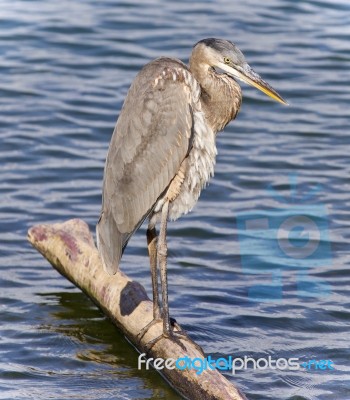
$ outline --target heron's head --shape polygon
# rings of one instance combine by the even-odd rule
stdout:
[[[277,92],[252,69],[246,61],[243,54],[232,42],[221,39],[210,38],[199,41],[194,47],[193,53],[198,53],[196,59],[203,64],[206,64],[210,67],[218,68],[230,75],[260,90],[275,100],[283,104],[288,104]]]

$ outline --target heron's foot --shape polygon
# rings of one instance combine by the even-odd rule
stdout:
[[[191,340],[183,329],[181,329],[174,318],[170,318],[170,322],[171,326],[169,332],[164,332],[159,336],[146,343],[145,347],[147,352],[151,350],[156,343],[163,339],[168,339],[179,345],[184,351],[188,351],[186,347],[181,341],[186,341],[190,342],[192,346],[194,346],[202,355],[205,359],[205,355],[203,349],[196,343]],[[163,323],[163,318],[155,318],[143,328],[137,336],[140,343],[145,334],[146,334],[151,327],[158,323]]]
[[[181,329],[179,325],[177,324],[175,319],[170,318],[172,329],[168,332],[164,332],[159,336],[146,344],[146,351],[149,352],[155,344],[159,341],[163,339],[168,339],[172,341],[178,345],[183,349],[181,350],[187,351],[187,349],[183,342],[184,341],[189,341],[190,345],[195,347],[204,358],[206,357],[204,352],[202,348],[196,343],[191,340],[187,334],[187,332]]]
[[[161,317],[157,318],[155,318],[151,321],[143,328],[141,330],[138,334],[137,337],[140,342],[144,336],[148,331],[151,327],[158,323],[163,323],[163,321]]]
[[[170,318],[170,328],[168,332],[166,331],[159,336],[146,343],[146,348],[147,352],[152,349],[155,344],[162,339],[167,339],[171,340],[176,343],[186,352],[186,348],[181,341],[176,335],[181,336],[181,339],[192,341],[188,337],[185,331],[181,330],[181,329],[174,318]],[[142,328],[137,337],[140,343],[144,336],[149,330],[151,327],[158,323],[164,324],[162,317],[158,317],[160,318],[155,318],[151,321],[143,328]],[[172,330],[175,326],[177,330]]]
[[[152,320],[144,327],[141,330],[138,334],[137,337],[139,341],[140,343],[143,337],[148,331],[152,326],[163,321],[162,316],[161,309],[160,311],[159,305],[153,305],[153,320]]]
[[[148,352],[161,340],[166,339],[170,340],[174,343],[175,343],[183,349],[181,350],[187,351],[187,350],[186,346],[182,343],[182,340],[187,340],[191,342],[191,341],[188,337],[185,331],[180,331],[182,330],[175,331],[171,329],[167,332],[163,332],[162,334],[148,342],[146,345],[146,351]]]

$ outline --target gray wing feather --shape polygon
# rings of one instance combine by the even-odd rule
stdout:
[[[123,250],[131,236],[139,227],[152,210],[160,196],[166,189],[178,171],[181,163],[187,155],[191,141],[193,119],[191,109],[193,99],[189,82],[184,77],[189,74],[186,66],[179,61],[163,58],[147,64],[139,73],[130,88],[115,128],[110,144],[104,172],[102,212],[97,227],[97,243],[106,270],[113,275],[117,271]]]

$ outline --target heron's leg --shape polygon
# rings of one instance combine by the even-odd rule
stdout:
[[[150,261],[151,274],[152,280],[153,306],[153,319],[159,319],[161,315],[160,311],[159,302],[158,278],[157,267],[157,235],[156,230],[154,225],[150,223],[147,230],[147,237],[148,249]]]
[[[185,332],[180,330],[176,322],[171,323],[171,320],[169,315],[168,296],[167,267],[167,243],[166,239],[167,229],[167,223],[169,207],[169,201],[165,201],[162,208],[160,227],[160,231],[158,239],[158,258],[160,269],[160,274],[162,294],[162,309],[163,331],[162,335],[154,339],[147,343],[148,352],[160,339],[166,338],[171,340],[176,343],[186,352],[186,348],[178,335],[181,335],[181,339],[191,341]],[[174,331],[172,325],[178,329]],[[201,348],[197,346],[201,351],[204,354]]]
[[[169,315],[168,296],[167,267],[167,244],[166,240],[167,228],[167,222],[169,206],[169,201],[166,201],[162,208],[160,231],[158,239],[158,247],[157,252],[160,268],[160,272],[162,295],[162,313],[161,313],[163,324],[163,334],[147,343],[146,347],[148,352],[159,341],[164,338],[170,339],[178,344],[182,349],[186,351],[186,348],[177,335],[181,335],[181,339],[190,341],[202,354],[205,358],[202,348],[193,342],[189,338],[186,333],[180,329],[175,320],[171,319]],[[160,321],[159,319],[154,318],[146,327],[142,329],[141,333],[139,334],[140,340],[152,325]],[[172,330],[172,326],[177,329],[176,330]],[[158,294],[158,287],[157,292]]]
[[[153,325],[162,321],[161,318],[161,313],[159,300],[158,277],[158,273],[157,266],[158,268],[157,255],[157,233],[155,228],[155,224],[150,220],[147,231],[147,237],[148,251],[150,260],[150,264],[152,283],[153,305],[153,319],[145,326],[141,330],[138,335],[138,339],[141,341],[143,337]]]
[[[167,266],[167,243],[166,239],[167,229],[167,223],[169,207],[169,200],[164,202],[162,209],[159,238],[158,241],[158,254],[160,269],[161,286],[162,294],[162,307],[163,329],[163,334],[166,336],[171,336],[171,330],[169,313],[168,296]]]
[[[170,324],[168,301],[167,274],[167,255],[166,232],[168,212],[169,205],[169,201],[167,201],[163,204],[161,216],[160,231],[157,244],[156,230],[153,225],[149,224],[147,234],[148,246],[150,258],[152,278],[153,296],[153,320],[144,327],[138,335],[139,341],[151,327],[156,323],[163,322],[163,335],[150,342],[153,345],[164,336],[169,338],[172,334]],[[162,310],[160,313],[159,304],[157,262],[159,260],[160,268],[161,285],[162,293]],[[157,317],[155,313],[159,313]]]

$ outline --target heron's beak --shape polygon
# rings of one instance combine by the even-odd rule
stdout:
[[[279,102],[283,104],[288,105],[288,104],[269,84],[265,81],[247,64],[243,66],[235,66],[233,67],[220,62],[219,66],[222,70],[242,81],[250,85],[255,87],[263,92],[270,97]]]

